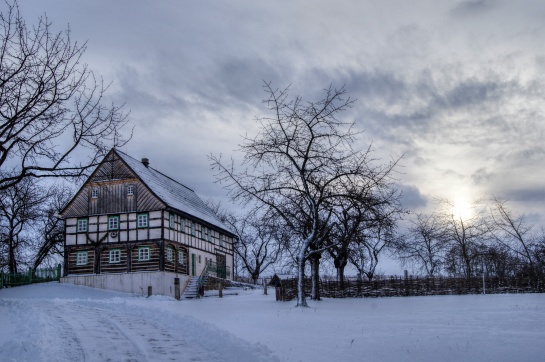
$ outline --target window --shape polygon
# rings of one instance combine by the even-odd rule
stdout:
[[[138,250],[138,260],[141,261],[146,261],[150,260],[150,247],[139,247]]]
[[[224,246],[224,236],[225,235],[221,234],[219,236],[219,246],[222,247]]]
[[[108,219],[108,230],[118,230],[119,228],[119,216],[109,216]]]
[[[210,228],[208,231],[208,241],[212,243],[213,241],[213,237],[212,239],[213,233],[213,232]]]
[[[168,262],[174,262],[174,248],[172,247],[167,247],[166,252],[166,258]]]
[[[180,228],[183,233],[187,232],[186,231],[185,226],[185,219],[181,219],[180,222]]]
[[[201,261],[201,255],[198,255],[198,262],[200,265]]]
[[[175,228],[175,222],[176,216],[174,214],[170,214],[169,224],[170,228]]]
[[[192,220],[191,225],[191,235],[194,236],[196,235],[196,231],[195,224]]]
[[[134,185],[130,185],[128,186],[127,187],[127,195],[134,195]]]
[[[120,263],[121,261],[121,250],[119,249],[113,249],[109,251],[109,263]]]
[[[90,197],[94,198],[98,198],[98,189],[94,188],[93,190],[92,188],[92,196]]]
[[[88,230],[88,219],[86,218],[81,218],[77,220],[77,232],[87,232]]]
[[[148,227],[148,214],[146,213],[144,214],[138,214],[137,217],[137,227],[139,228],[143,228]]]
[[[204,227],[203,228],[203,233],[202,238],[206,240],[210,240],[208,238],[208,228]]]
[[[179,250],[178,253],[178,264],[183,265],[187,264],[186,263],[185,259],[186,261],[185,251],[183,250]]]
[[[88,252],[86,251],[81,251],[76,253],[76,265],[80,266],[83,265],[87,265],[88,261]]]

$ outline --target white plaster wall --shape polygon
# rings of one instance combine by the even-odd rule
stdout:
[[[147,295],[148,286],[152,286],[152,295],[161,295],[175,297],[174,290],[174,278],[180,278],[180,289],[182,294],[189,280],[190,276],[167,272],[157,272],[139,272],[131,273],[109,274],[71,275],[61,278],[61,282],[91,287],[118,291],[132,293],[142,295]]]

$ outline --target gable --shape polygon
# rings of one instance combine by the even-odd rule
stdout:
[[[112,151],[110,151],[90,177],[88,182],[99,182],[104,181],[123,180],[136,179],[137,177],[133,171],[128,167],[126,165],[116,153]]]
[[[61,213],[64,218],[73,217],[79,217],[91,215],[110,214],[132,212],[141,212],[162,209],[167,206],[152,193],[149,189],[112,149]],[[128,191],[129,187],[133,187],[130,195]]]
[[[169,208],[193,217],[211,225],[215,226],[232,235],[229,230],[217,216],[197,195],[193,190],[143,163],[116,149],[112,149],[98,166],[78,192],[61,213],[63,218],[95,215],[158,210]],[[135,191],[133,197],[128,197],[127,187],[133,186]]]

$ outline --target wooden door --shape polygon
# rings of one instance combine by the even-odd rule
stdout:
[[[191,268],[192,276],[196,276],[196,256],[193,252],[191,255],[192,257],[191,264]]]
[[[217,254],[216,256],[217,272],[217,277],[220,278],[225,279],[226,277],[226,256],[221,254]]]

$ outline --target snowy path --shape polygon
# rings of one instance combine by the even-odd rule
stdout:
[[[245,361],[322,362],[337,361],[478,362],[545,361],[545,294],[525,294],[442,296],[395,298],[341,299],[325,299],[320,302],[310,302],[311,308],[295,308],[293,302],[276,302],[273,294],[264,295],[261,290],[238,290],[221,298],[213,297],[179,302],[172,298],[155,296],[148,298],[122,293],[57,283],[48,283],[0,290],[0,361]]]
[[[89,303],[69,302],[58,306],[46,304],[43,309],[44,317],[50,320],[43,324],[58,326],[60,330],[57,335],[70,341],[67,346],[75,360],[86,361],[109,361],[113,355],[117,361],[120,356],[125,361],[152,361],[183,360],[194,361],[201,360],[204,355],[207,360],[220,360],[218,356],[214,357],[204,348],[185,333],[176,335],[164,326],[142,315],[134,314],[134,310],[123,311],[118,308],[112,308],[111,303],[105,306],[89,305]],[[69,354],[65,349],[64,355]]]
[[[19,299],[0,299],[0,341],[8,339],[2,346],[0,342],[0,360],[5,361],[182,361],[224,361],[228,360],[247,361],[263,361],[276,360],[264,346],[255,346],[213,326],[186,316],[128,304],[126,299],[121,298],[103,299]]]

